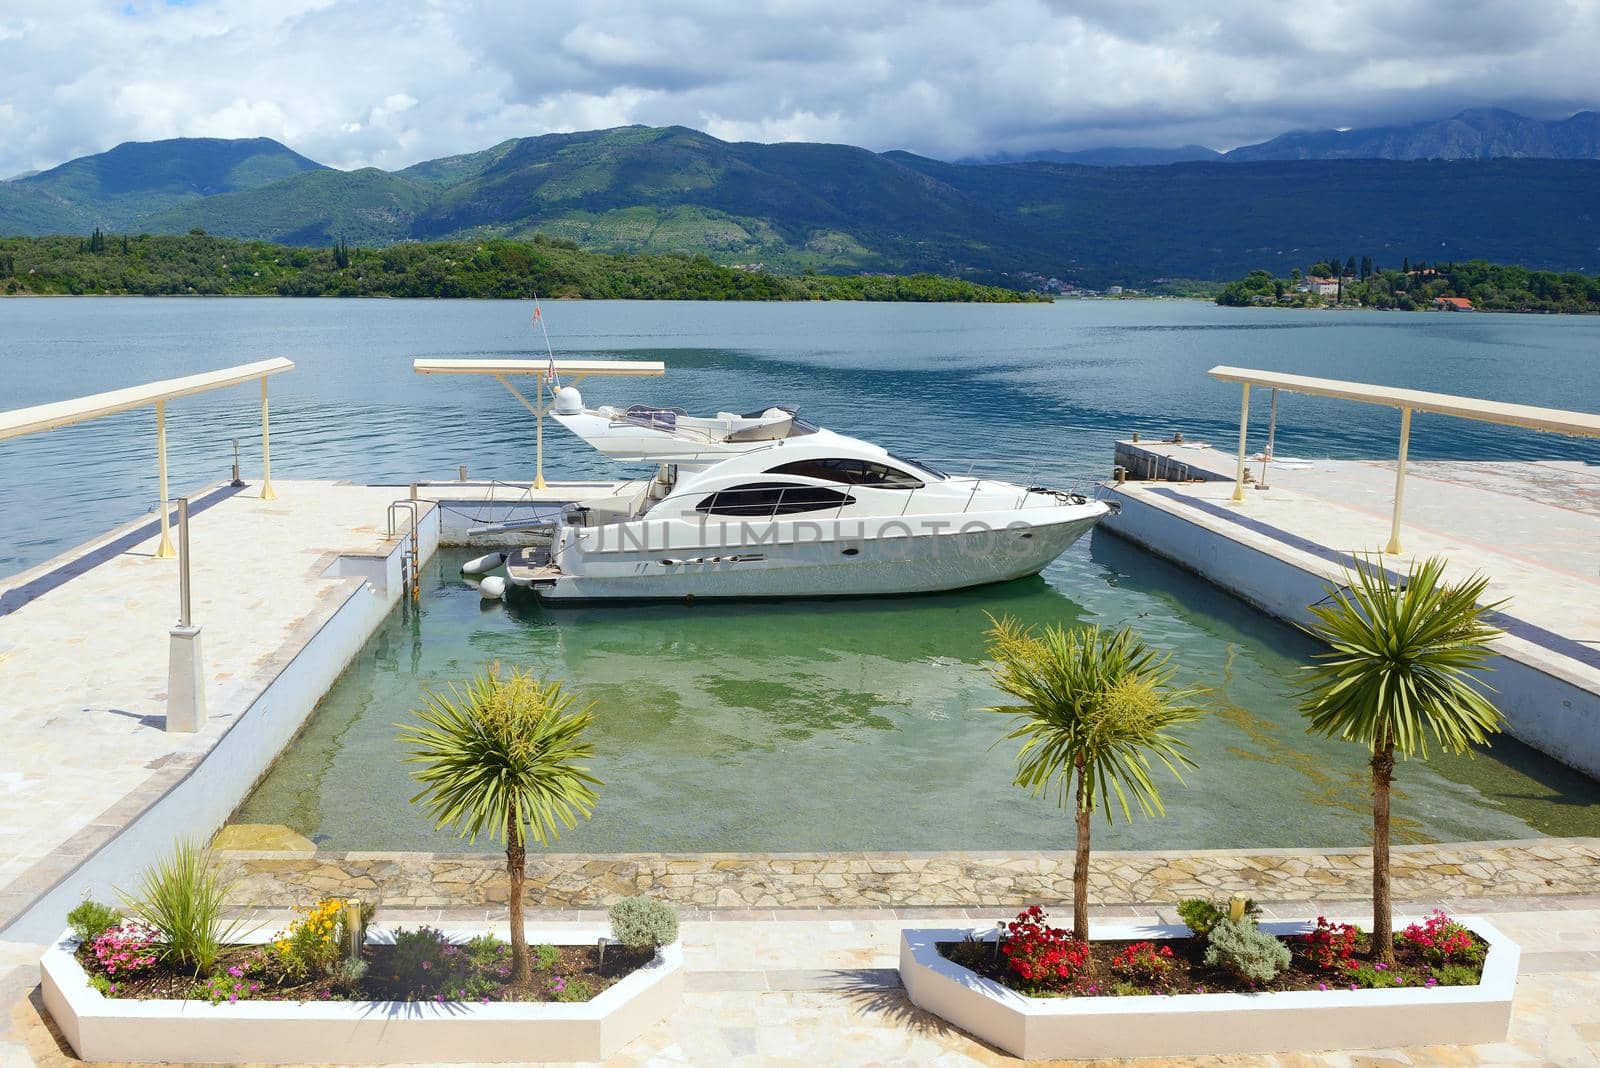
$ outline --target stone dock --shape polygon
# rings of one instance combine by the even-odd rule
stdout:
[[[62,914],[87,892],[107,898],[179,837],[210,838],[307,719],[317,702],[404,593],[411,557],[426,561],[441,542],[463,544],[476,527],[535,514],[615,486],[609,482],[556,483],[539,492],[522,483],[464,481],[393,486],[277,480],[275,499],[263,499],[259,486],[212,485],[190,494],[192,615],[200,630],[205,721],[193,734],[166,730],[170,632],[178,618],[179,561],[158,557],[159,527],[154,516],[138,519],[22,573],[0,579],[0,717],[9,753],[0,771],[0,923],[8,936],[42,937],[60,929]]]
[[[1263,486],[1261,461],[1250,462],[1242,501],[1234,501],[1235,457],[1191,443],[1123,441],[1117,444],[1117,464],[1130,477],[1103,487],[1103,495],[1122,506],[1104,528],[1178,564],[1281,620],[1310,623],[1309,606],[1346,582],[1346,569],[1356,560],[1376,561],[1397,577],[1411,560],[1443,555],[1452,579],[1478,572],[1489,578],[1487,598],[1504,602],[1490,617],[1503,630],[1491,682],[1509,734],[1593,777],[1600,777],[1600,469],[1577,462],[1408,462],[1401,554],[1386,554],[1396,476],[1394,461],[1299,460],[1268,465]]]
[[[689,910],[890,909],[902,907],[1003,908],[1071,903],[1072,852],[903,852],[627,854],[529,854],[525,900],[534,909],[599,909],[624,896],[646,893]],[[509,895],[503,853],[316,852],[307,841],[302,849],[218,852],[230,876],[238,878],[240,898],[255,905],[285,908],[330,896],[359,897],[386,909],[502,908]],[[1114,906],[1172,904],[1189,897],[1224,898],[1238,892],[1264,901],[1303,902],[1357,901],[1371,897],[1371,857],[1368,849],[1249,849],[1174,851],[1105,851],[1093,854],[1089,893],[1096,904]],[[1401,899],[1445,898],[1464,903],[1489,897],[1535,898],[1600,892],[1600,837],[1395,847],[1392,857],[1394,894]],[[220,846],[241,829],[229,827]]]

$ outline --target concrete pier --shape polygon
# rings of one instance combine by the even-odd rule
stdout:
[[[1392,573],[1403,573],[1412,559],[1444,555],[1451,578],[1481,572],[1490,579],[1488,597],[1507,602],[1491,618],[1504,632],[1491,684],[1511,735],[1589,775],[1600,776],[1600,470],[1581,463],[1410,462],[1408,466],[1403,555],[1385,555],[1396,476],[1394,462],[1324,460],[1270,463],[1261,489],[1261,462],[1252,461],[1242,503],[1232,501],[1236,465],[1232,454],[1190,443],[1118,442],[1117,463],[1133,477],[1105,487],[1103,495],[1122,504],[1121,514],[1104,523],[1106,529],[1164,556],[1280,619],[1309,623],[1307,607],[1344,582],[1342,570],[1359,557],[1379,561]]]
[[[60,929],[62,913],[87,891],[104,898],[184,834],[208,838],[250,788],[401,594],[400,539],[387,535],[385,509],[397,495],[393,488],[279,480],[276,501],[263,501],[255,488],[212,487],[193,496],[193,622],[205,630],[202,701],[208,716],[192,734],[166,730],[170,634],[179,614],[177,562],[157,557],[159,524],[143,519],[0,584],[0,718],[9,755],[0,786],[0,924],[13,936],[39,937]],[[437,510],[424,502],[420,549],[427,557],[438,542]]]

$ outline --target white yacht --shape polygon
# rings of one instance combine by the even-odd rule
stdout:
[[[722,412],[713,417],[691,417],[682,409],[635,405],[623,410],[609,405],[594,409],[584,408],[577,390],[569,386],[557,392],[551,414],[556,421],[608,457],[625,462],[676,463],[681,468],[699,469],[731,456],[778,441],[818,433],[821,429],[800,419],[796,409],[782,405],[742,415]]]
[[[804,423],[788,407],[701,420],[658,409],[584,411],[574,389],[560,391],[555,416],[609,456],[660,464],[653,478],[623,483],[609,495],[577,501],[505,563],[510,582],[550,601],[696,599],[878,595],[944,591],[1037,574],[1111,510],[1111,504],[1074,494],[974,477],[953,477],[869,443]]]

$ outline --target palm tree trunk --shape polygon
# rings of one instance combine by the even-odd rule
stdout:
[[[1088,886],[1091,828],[1091,812],[1087,805],[1086,789],[1083,762],[1080,757],[1077,763],[1077,780],[1075,804],[1076,828],[1076,847],[1073,878],[1074,899],[1073,918],[1073,932],[1075,940],[1088,941]]]
[[[1374,751],[1371,763],[1373,782],[1373,921],[1372,942],[1375,959],[1389,965],[1394,963],[1390,866],[1390,804],[1394,765],[1394,749],[1392,741],[1386,738],[1383,744]]]
[[[510,885],[508,903],[512,957],[511,966],[513,982],[523,983],[531,982],[531,969],[525,934],[523,901],[526,857],[522,829],[514,810],[507,808],[507,867]]]

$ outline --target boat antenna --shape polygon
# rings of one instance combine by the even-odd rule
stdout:
[[[551,381],[551,390],[552,394],[559,389],[559,380],[555,360],[537,296],[533,294],[534,309],[531,322],[539,327],[546,345],[548,361],[547,374]]]

